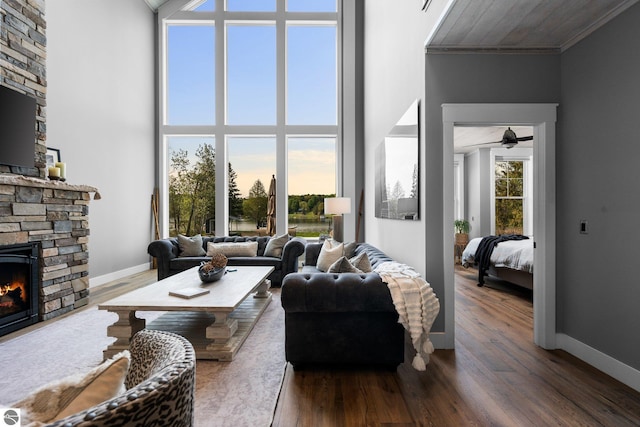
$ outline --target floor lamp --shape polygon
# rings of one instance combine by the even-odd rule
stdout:
[[[324,212],[328,215],[333,215],[332,219],[333,227],[333,237],[335,241],[343,242],[343,214],[347,214],[351,212],[351,200],[347,197],[336,197],[332,198],[324,198]]]

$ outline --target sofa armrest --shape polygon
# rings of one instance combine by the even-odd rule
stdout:
[[[304,239],[297,237],[293,237],[284,245],[281,257],[282,263],[282,277],[290,273],[297,272],[298,270],[298,258],[305,252],[307,241]]]
[[[317,262],[323,243],[319,243],[313,242],[315,243],[307,243],[305,251],[305,266],[316,266]]]
[[[318,313],[335,312],[396,312],[388,287],[377,273],[358,274],[354,273],[316,273],[312,274],[300,273],[294,273],[286,276],[283,281],[281,295],[282,305],[286,313],[297,312],[314,312]]]
[[[168,277],[170,272],[170,261],[178,256],[177,252],[177,248],[172,241],[172,239],[162,239],[151,242],[148,247],[148,254],[156,258],[158,271],[158,280]]]

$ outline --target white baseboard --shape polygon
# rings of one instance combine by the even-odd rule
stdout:
[[[96,277],[90,278],[89,284],[89,288],[95,287],[116,280],[120,279],[124,277],[146,271],[152,268],[152,264],[149,262],[111,273],[104,275]]]
[[[557,334],[556,337],[558,348],[564,350],[596,368],[632,388],[640,393],[640,371],[625,364],[600,351],[589,346],[565,334]]]
[[[448,345],[449,338],[445,332],[430,332],[429,337],[435,349],[454,349],[453,345]]]

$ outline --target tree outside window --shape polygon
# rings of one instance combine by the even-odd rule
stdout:
[[[323,196],[336,193],[337,153],[340,147],[338,105],[340,80],[339,57],[341,41],[339,3],[334,0],[228,0],[222,3],[209,0],[202,2],[185,2],[182,8],[162,18],[160,31],[164,62],[159,69],[159,81],[164,82],[159,95],[163,110],[158,133],[167,157],[160,158],[162,171],[168,175],[168,185],[161,181],[161,191],[168,196],[168,234],[254,235],[262,229],[266,218],[266,190],[273,175],[278,179],[276,213],[279,234],[283,233],[282,224],[297,236],[316,237],[327,231],[327,221],[323,213]],[[222,166],[228,166],[227,180],[219,178]],[[228,207],[221,202],[220,195],[227,192]],[[216,159],[225,161],[216,165]]]
[[[495,234],[523,234],[524,220],[524,161],[496,161],[495,166]]]

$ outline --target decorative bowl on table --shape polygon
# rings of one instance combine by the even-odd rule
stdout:
[[[202,265],[198,271],[200,278],[203,282],[214,282],[220,279],[224,275],[226,271],[226,267],[224,267],[207,271],[203,270]]]
[[[220,279],[225,274],[226,270],[227,260],[226,256],[219,254],[214,254],[211,259],[212,260],[202,262],[198,270],[198,274],[203,282],[214,282]]]

